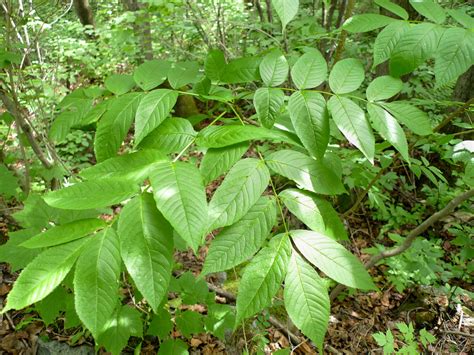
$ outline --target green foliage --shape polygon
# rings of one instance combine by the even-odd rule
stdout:
[[[347,286],[362,289],[373,289],[375,286],[366,270],[359,260],[342,246],[330,238],[318,232],[302,230],[296,230],[290,232],[291,237],[293,242],[305,258],[312,264],[320,269],[331,278]]]
[[[273,50],[264,57],[261,62],[259,68],[260,75],[265,85],[271,87],[278,86],[282,84],[287,78],[288,74],[289,66],[285,57],[280,50]]]
[[[250,158],[241,160],[233,166],[226,176],[224,180],[214,194],[209,204],[208,225],[208,229],[212,230],[233,224],[242,218],[252,206],[256,203],[263,191],[267,188],[270,176],[268,169],[263,161]]]
[[[390,329],[387,329],[386,333],[380,332],[372,334],[378,345],[383,347],[383,354],[407,354],[412,355],[419,354],[419,346],[416,341],[415,336],[415,331],[412,324],[397,323],[398,332],[394,335]],[[428,346],[436,341],[436,338],[424,328],[419,331],[420,342],[425,350]],[[400,348],[396,343],[400,340],[404,345]],[[396,352],[395,349],[399,349]]]
[[[113,228],[107,228],[89,241],[78,259],[74,275],[75,305],[76,311],[80,319],[96,339],[102,332],[104,326],[113,314],[118,302],[118,280],[121,270],[119,238]]]
[[[335,240],[347,240],[347,233],[337,213],[329,202],[322,198],[307,191],[295,189],[287,189],[280,192],[279,197],[292,214],[294,215],[307,226],[314,231],[319,232]]]
[[[291,69],[291,77],[296,87],[301,90],[317,87],[327,79],[327,65],[326,61],[319,51],[314,49],[310,49],[297,60]]]
[[[62,281],[73,267],[75,262],[79,256],[81,250],[84,245],[84,240],[81,240],[57,246],[46,250],[39,255],[30,263],[23,270],[16,282],[14,287],[8,296],[8,302],[1,312],[4,313],[11,309],[21,309],[43,299],[53,291]]]
[[[178,96],[177,92],[166,89],[157,89],[145,95],[141,100],[136,111],[135,138],[135,143],[138,144],[146,136],[161,124],[168,116],[176,102]]]
[[[8,170],[8,168],[4,165],[0,165],[0,179],[2,182],[0,189],[0,195],[5,197],[8,198],[15,197],[17,194],[18,182],[12,172]]]
[[[288,109],[290,113],[291,121],[296,133],[302,142],[307,151],[313,156],[319,158],[323,158],[329,141],[329,119],[326,107],[326,102],[322,95],[318,93],[309,91],[297,91],[291,95],[288,104]]]
[[[354,102],[346,97],[334,96],[328,101],[328,109],[337,127],[346,138],[351,143],[357,147],[372,164],[374,162],[375,148],[375,141],[372,130],[363,110]]]
[[[281,89],[267,88],[259,88],[254,95],[254,104],[257,115],[263,127],[271,129],[274,124],[276,119],[280,113],[282,107],[284,102],[285,97],[284,93]]]
[[[53,227],[42,233],[36,235],[30,238],[26,241],[19,245],[22,247],[31,248],[42,248],[49,247],[70,242],[88,235],[102,228],[106,227],[106,223],[104,221],[97,219],[83,219],[60,225]]]
[[[376,14],[362,14],[353,16],[346,21],[343,25],[343,29],[349,32],[353,33],[368,32],[385,26],[395,21],[393,18],[387,16]]]
[[[235,144],[220,148],[209,148],[203,158],[200,165],[200,171],[204,181],[207,184],[228,171],[242,156],[249,148],[247,141]]]
[[[293,150],[281,150],[268,155],[265,159],[268,167],[276,173],[296,182],[296,184],[307,190],[317,193],[330,195],[335,194],[340,194],[344,192],[344,188],[342,184],[334,171],[319,160],[315,160],[304,154]]]
[[[236,325],[245,318],[251,316],[260,311],[271,303],[273,297],[277,292],[282,281],[284,280],[291,252],[291,247],[288,235],[284,234],[280,234],[271,239],[268,246],[264,247],[251,261],[245,269],[240,282],[236,310],[237,310]]]
[[[287,25],[296,15],[298,11],[299,4],[299,0],[272,0],[272,4],[276,12],[282,23],[282,28],[284,32]]]
[[[64,310],[73,325],[75,313],[97,343],[116,355],[122,351],[130,337],[159,336],[161,343],[159,354],[187,354],[187,344],[171,336],[174,327],[187,339],[207,331],[224,341],[228,332],[272,305],[278,293],[291,321],[322,351],[330,313],[328,278],[349,287],[372,291],[377,288],[363,264],[339,242],[350,239],[334,203],[367,188],[375,217],[386,222],[385,231],[420,222],[424,210],[408,211],[392,202],[388,190],[416,188],[409,178],[436,186],[422,190],[428,200],[444,195],[452,179],[459,190],[473,184],[474,165],[469,143],[452,136],[433,135],[433,127],[440,118],[434,110],[411,97],[426,89],[416,86],[421,77],[444,90],[473,65],[472,19],[460,9],[445,10],[436,2],[409,1],[415,10],[429,21],[409,22],[406,10],[390,1],[376,0],[375,4],[395,14],[402,20],[374,13],[354,14],[338,30],[324,30],[313,24],[314,16],[307,16],[306,2],[272,0],[271,4],[282,26],[268,23],[263,28],[250,26],[233,37],[225,37],[220,20],[206,27],[207,18],[172,27],[173,41],[193,46],[170,51],[161,43],[159,53],[175,53],[166,60],[149,60],[133,68],[122,52],[136,61],[143,55],[134,46],[138,41],[131,29],[158,8],[162,25],[178,12],[178,2],[148,2],[144,11],[126,12],[113,20],[114,30],[97,29],[97,43],[111,43],[110,63],[100,63],[95,58],[83,69],[102,87],[78,88],[62,99],[42,98],[52,104],[45,117],[55,117],[45,128],[62,156],[75,156],[77,145],[90,154],[83,160],[68,159],[67,167],[48,172],[58,180],[68,177],[68,186],[46,193],[43,199],[34,194],[24,201],[24,210],[13,216],[26,229],[11,233],[9,242],[0,248],[0,260],[10,262],[14,270],[24,268],[9,295],[3,312],[34,305],[48,325]],[[386,261],[390,281],[401,291],[412,283],[428,284],[462,277],[472,255],[471,228],[454,224],[447,229],[456,237],[451,243],[462,250],[451,267],[438,260],[443,256],[439,242],[419,238],[408,252]],[[196,255],[206,242],[207,255],[201,275],[242,269],[235,308],[217,303],[204,278],[187,271],[177,278],[172,277],[182,266],[175,264],[174,250],[192,249]],[[398,325],[402,337],[388,330],[373,336],[386,353],[393,352],[396,338],[406,343],[405,353],[418,350],[412,326]],[[0,164],[1,196],[19,198],[15,157]],[[329,62],[314,45],[348,37],[343,59]],[[375,77],[360,56],[373,52],[373,67],[388,61],[390,75]],[[203,115],[175,117],[182,104],[180,98],[193,99]],[[395,169],[377,179],[394,158],[399,151],[407,178]],[[451,177],[432,162],[434,153],[454,167]],[[132,308],[120,296],[121,287],[127,288],[140,305]],[[64,61],[86,62],[87,55],[75,49]],[[418,336],[424,347],[436,339],[423,329]],[[13,55],[2,53],[2,67],[18,63]],[[211,48],[207,55],[197,49],[198,35]],[[205,304],[204,315],[181,305]],[[112,216],[96,218],[109,210],[95,210],[114,206]],[[453,19],[467,28],[442,25]],[[402,244],[405,238],[390,234],[393,243]],[[93,164],[92,147],[98,164],[83,169],[83,165]],[[243,43],[240,55],[234,53],[236,44]],[[9,131],[13,120],[2,116]],[[22,169],[32,157],[22,157]],[[211,38],[216,25],[219,39]],[[164,34],[157,25],[152,34]],[[234,13],[235,25],[243,21]],[[123,71],[115,66],[127,62]],[[373,46],[363,41],[375,38]],[[333,52],[320,49],[329,58]],[[19,101],[30,102],[27,95]]]
[[[301,329],[310,339],[316,343],[321,353],[322,351],[324,338],[328,324],[330,312],[330,303],[325,284],[313,267],[304,260],[297,252],[293,250],[285,280],[285,306],[291,319],[297,327]]]
[[[217,272],[227,270],[240,264],[256,253],[262,245],[269,234],[276,221],[276,205],[275,200],[263,197],[261,197],[248,212],[236,223],[222,230],[214,240],[209,249],[203,269],[203,273]]]
[[[64,209],[83,210],[104,207],[119,203],[132,196],[138,191],[137,186],[133,181],[114,178],[109,178],[100,180],[81,182],[60,190],[51,192],[45,196],[44,200],[51,206]]]
[[[151,194],[145,193],[136,197],[125,206],[120,216],[118,227],[118,234],[120,238],[120,251],[122,259],[128,272],[134,281],[137,288],[146,299],[152,308],[156,312],[167,290],[172,269],[172,254],[173,250],[172,235],[172,228],[159,212]]]
[[[196,251],[203,241],[207,220],[207,218],[202,218],[202,215],[207,216],[207,203],[203,184],[199,171],[195,166],[189,163],[181,162],[170,162],[166,161],[156,165],[150,178],[154,191],[154,196],[157,206],[160,211],[178,233],[187,243],[191,247]]]

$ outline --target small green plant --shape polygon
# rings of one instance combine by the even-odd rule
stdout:
[[[419,331],[418,336],[419,342],[417,341],[412,323],[407,324],[403,323],[397,323],[396,325],[399,331],[394,335],[389,328],[385,333],[381,332],[377,332],[372,335],[378,345],[383,347],[384,354],[394,354],[415,355],[419,354],[419,349],[427,350],[428,345],[436,342],[436,338],[424,328]]]

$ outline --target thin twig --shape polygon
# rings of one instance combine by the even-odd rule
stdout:
[[[406,251],[412,244],[416,237],[417,237],[424,232],[435,223],[448,215],[457,207],[465,201],[474,197],[474,188],[459,195],[450,202],[442,209],[440,211],[436,212],[426,219],[418,226],[410,232],[402,244],[396,247],[382,251],[378,254],[374,255],[365,265],[365,269],[370,269],[379,262],[384,259],[398,255]],[[334,300],[345,287],[340,284],[334,288],[329,299]]]
[[[283,323],[273,316],[269,316],[268,322],[277,328],[286,331],[287,335],[291,342],[295,344],[299,344],[304,341],[298,336],[293,333],[287,329]],[[208,282],[207,285],[209,289],[214,292],[218,295],[227,299],[231,303],[236,303],[236,297],[235,295],[216,286]]]
[[[467,333],[458,331],[451,331],[447,330],[449,331],[440,331],[445,334],[450,334],[459,336],[468,337],[474,338],[474,334]]]

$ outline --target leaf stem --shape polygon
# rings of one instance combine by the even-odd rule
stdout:
[[[196,137],[194,137],[193,140],[188,143],[178,154],[172,161],[172,162],[176,162],[187,150],[191,145],[195,143]],[[214,123],[220,119],[223,115],[227,113],[227,111],[224,111],[211,122],[208,126],[208,127],[214,125]]]
[[[287,235],[289,234],[289,230],[286,221],[285,216],[283,212],[283,208],[281,203],[281,199],[279,197],[277,193],[276,188],[270,176],[270,183],[274,197],[275,197],[279,210],[284,228]],[[257,149],[257,153],[262,162],[265,163],[265,161],[263,157],[259,151]]]

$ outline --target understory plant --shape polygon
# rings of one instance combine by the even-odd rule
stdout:
[[[412,1],[414,7],[428,21],[410,22],[405,10],[391,2],[377,2],[399,18],[372,13],[356,15],[348,19],[342,27],[343,35],[380,30],[373,47],[373,65],[389,62],[389,74],[372,79],[368,69],[358,58],[336,58],[328,63],[318,49],[306,47],[286,53],[277,47],[255,56],[228,60],[220,49],[209,51],[203,68],[196,62],[146,61],[129,74],[113,74],[106,79],[103,87],[86,87],[75,90],[64,99],[48,134],[55,143],[64,142],[72,129],[95,126],[93,147],[97,164],[67,177],[65,187],[42,196],[31,196],[16,217],[25,228],[0,249],[2,260],[22,259],[17,268],[23,268],[1,312],[23,309],[63,293],[70,298],[69,313],[75,314],[97,343],[118,354],[131,336],[143,337],[143,321],[150,327],[170,311],[168,292],[192,293],[204,286],[202,277],[244,266],[234,309],[221,307],[206,295],[185,302],[207,303],[211,320],[207,324],[197,312],[176,314],[176,322],[191,328],[185,335],[205,329],[224,337],[224,328],[232,330],[270,306],[283,286],[284,307],[295,326],[322,351],[330,313],[329,280],[358,290],[377,290],[363,263],[345,247],[349,237],[333,204],[339,196],[351,193],[357,170],[367,181],[398,159],[421,176],[434,173],[411,154],[413,148],[439,134],[427,114],[408,100],[397,99],[405,84],[399,79],[433,57],[436,85],[441,87],[454,81],[473,64],[473,34],[463,16],[448,13],[465,28],[444,24],[448,15],[437,3]],[[195,290],[184,291],[173,276],[175,244],[183,243],[195,253],[205,244],[210,246]],[[190,96],[209,109],[205,116],[175,117],[173,109],[180,98]],[[282,33],[298,12],[298,0],[273,0],[273,6],[282,23]],[[133,291],[135,308],[125,305],[119,291],[126,283]],[[241,109],[240,102],[251,102],[253,115]],[[167,347],[184,347],[178,340],[169,340]],[[188,286],[195,279],[187,273]],[[457,187],[466,191],[468,183]],[[471,158],[464,163],[472,168]]]

